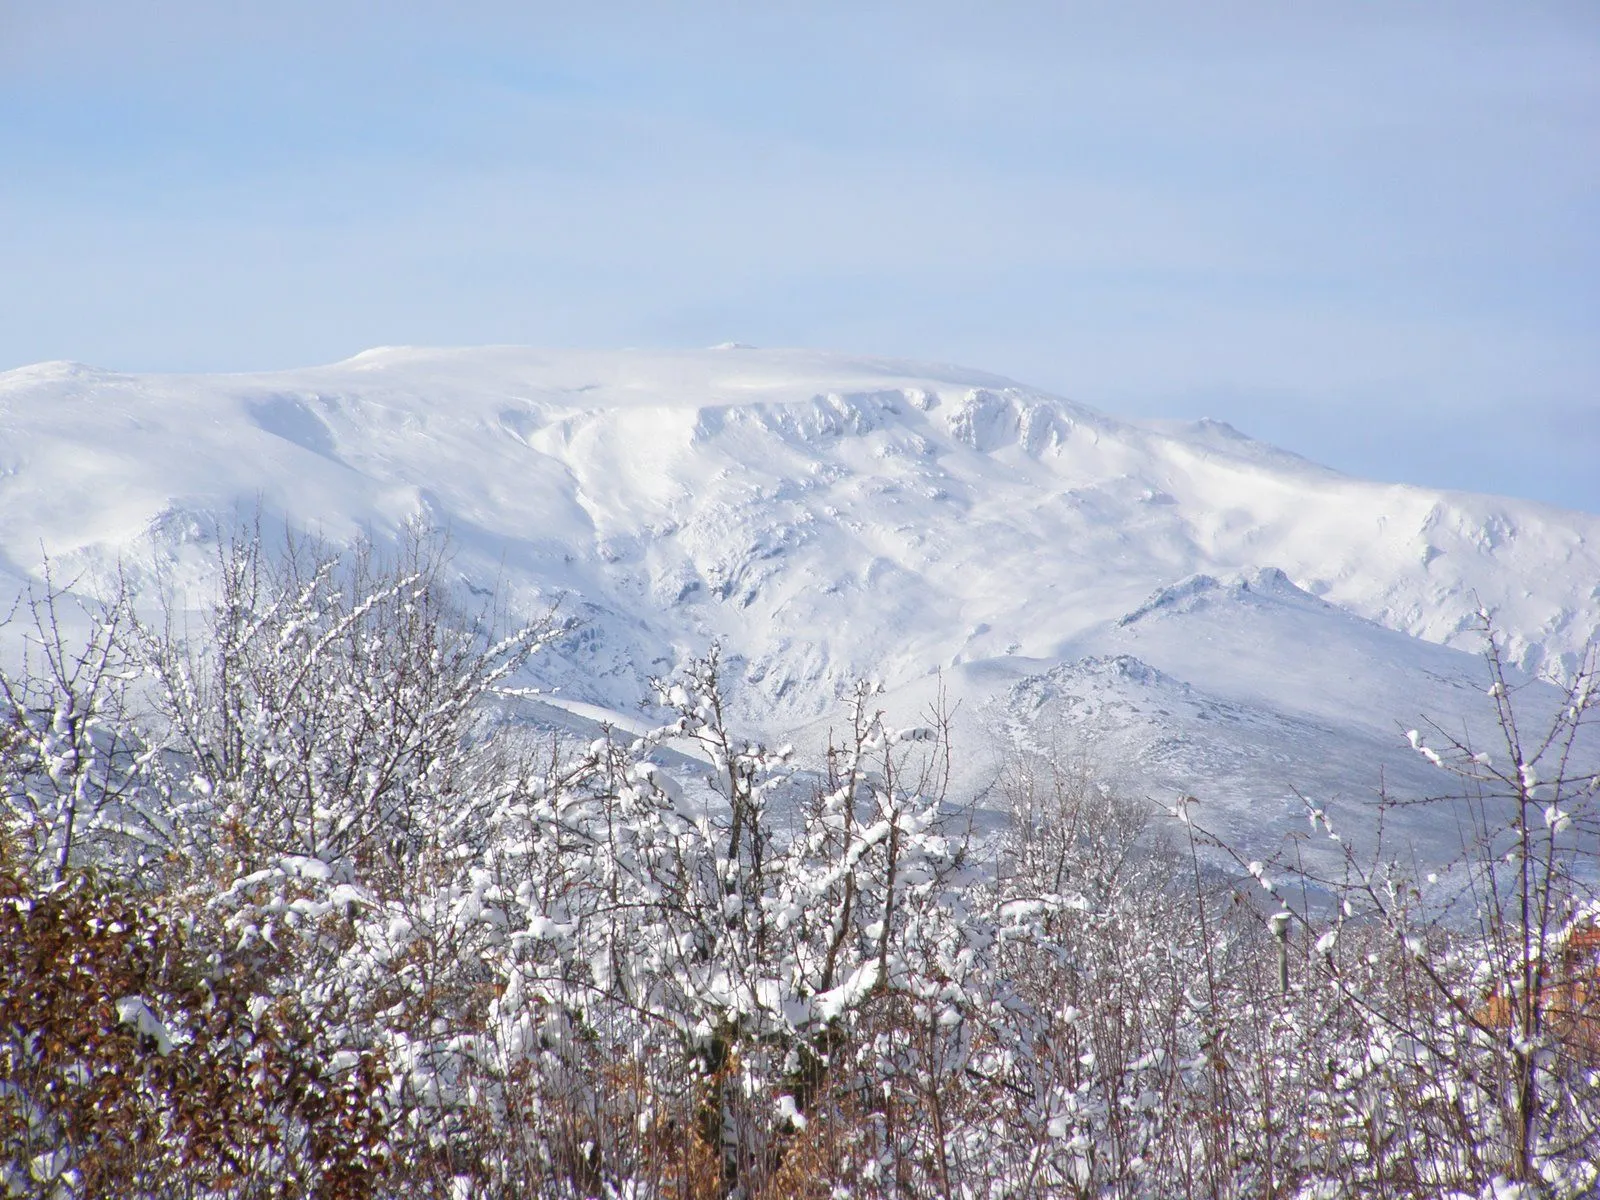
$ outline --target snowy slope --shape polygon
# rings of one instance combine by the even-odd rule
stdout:
[[[1047,711],[1168,786],[1188,772],[1209,771],[1243,819],[1291,784],[1363,793],[1403,724],[1426,712],[1456,721],[1481,692],[1473,613],[1489,606],[1524,668],[1569,665],[1600,630],[1600,518],[1528,502],[1350,479],[1206,421],[1190,426],[1128,424],[995,376],[955,368],[799,351],[587,352],[379,349],[331,366],[258,375],[131,377],[58,362],[0,374],[0,589],[10,592],[38,573],[41,547],[86,589],[120,561],[136,584],[203,596],[216,522],[255,510],[344,539],[366,530],[381,540],[416,515],[451,531],[465,583],[536,611],[556,601],[584,627],[543,670],[572,700],[624,712],[642,696],[641,681],[720,636],[740,657],[742,709],[758,730],[824,720],[850,679],[871,672],[912,702],[938,670],[978,724]],[[1293,761],[1314,750],[1317,768],[1286,779]]]
[[[1304,798],[1320,805],[1338,801],[1347,813],[1372,805],[1381,784],[1396,798],[1450,795],[1453,782],[1411,750],[1406,731],[1439,728],[1495,751],[1501,746],[1492,711],[1484,702],[1486,665],[1478,658],[1390,630],[1337,608],[1296,587],[1273,567],[1221,580],[1199,574],[1162,590],[1134,611],[1086,633],[1059,664],[1018,679],[991,702],[995,723],[1013,731],[1013,741],[1076,746],[1118,775],[1129,790],[1159,797],[1197,791],[1205,802],[1205,824],[1227,832],[1236,844],[1264,850],[1286,823],[1292,827],[1305,812]],[[1458,832],[1446,806],[1391,814],[1389,832],[1412,842],[1449,845]],[[1546,716],[1560,693],[1531,685],[1522,700],[1530,715]]]

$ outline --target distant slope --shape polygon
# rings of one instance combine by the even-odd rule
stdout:
[[[1245,845],[1271,842],[1282,822],[1297,823],[1307,803],[1336,801],[1359,808],[1375,801],[1380,785],[1400,799],[1450,794],[1454,784],[1411,749],[1405,731],[1418,728],[1438,744],[1436,727],[1497,752],[1501,742],[1485,694],[1488,667],[1476,656],[1402,635],[1313,598],[1273,568],[1222,580],[1197,575],[1166,588],[1126,616],[1087,632],[1057,666],[1021,678],[993,699],[989,708],[1023,745],[1044,740],[1077,747],[1131,790],[1158,797],[1195,791],[1206,801],[1207,823]],[[1459,834],[1449,806],[1391,813],[1389,834],[1448,848]],[[1520,701],[1530,718],[1548,716],[1561,693],[1530,682]]]
[[[742,657],[740,704],[758,729],[824,719],[849,679],[871,672],[911,696],[940,668],[974,707],[1004,693],[1015,711],[1040,696],[1080,716],[1099,704],[1101,731],[1132,744],[1157,776],[1226,769],[1242,804],[1287,765],[1271,757],[1297,737],[1329,765],[1314,777],[1358,787],[1376,774],[1369,751],[1422,711],[1455,715],[1476,687],[1474,612],[1490,607],[1524,668],[1568,665],[1600,631],[1600,517],[1522,501],[1351,479],[1212,423],[1156,428],[1121,421],[998,377],[956,368],[801,351],[587,352],[379,349],[331,366],[258,375],[132,377],[59,362],[0,374],[0,586],[10,591],[38,574],[41,546],[85,588],[120,561],[138,587],[171,586],[194,600],[204,594],[216,524],[255,511],[344,540],[366,530],[382,541],[415,516],[451,531],[464,581],[534,611],[556,601],[586,627],[541,668],[575,700],[623,711],[643,695],[641,680],[720,637]],[[1160,750],[1171,736],[1233,712],[1237,730],[1203,754]],[[1168,715],[1117,712],[1112,697],[1163,694]]]

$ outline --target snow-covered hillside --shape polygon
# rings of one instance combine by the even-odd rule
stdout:
[[[136,586],[203,597],[217,525],[256,511],[343,540],[367,531],[381,542],[415,516],[451,532],[464,584],[531,612],[556,603],[582,627],[542,669],[572,703],[625,713],[645,694],[640,682],[719,637],[737,658],[740,709],[756,731],[822,726],[849,680],[875,674],[908,706],[945,680],[968,731],[1052,729],[1149,789],[1215,790],[1239,823],[1278,813],[1289,787],[1363,795],[1383,765],[1408,770],[1402,728],[1426,714],[1457,723],[1480,707],[1475,613],[1490,609],[1524,669],[1569,667],[1600,631],[1600,517],[1522,501],[1351,479],[1212,423],[1133,425],[998,377],[958,368],[816,353],[732,348],[686,353],[590,353],[487,349],[377,349],[332,366],[254,375],[136,377],[54,362],[0,374],[0,592],[38,576],[42,550],[89,591],[119,563]]]

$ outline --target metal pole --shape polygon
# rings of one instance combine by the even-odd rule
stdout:
[[[1273,914],[1269,919],[1269,924],[1272,935],[1278,944],[1278,977],[1280,996],[1287,996],[1289,982],[1288,963],[1288,938],[1289,926],[1292,914],[1285,910]]]

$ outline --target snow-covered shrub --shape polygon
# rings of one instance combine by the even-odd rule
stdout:
[[[778,820],[772,797],[791,782],[787,755],[738,739],[725,722],[715,653],[659,687],[672,722],[630,745],[599,741],[576,760],[502,793],[481,878],[506,930],[491,960],[501,976],[490,1026],[504,1077],[540,1078],[549,1090],[535,1099],[535,1109],[583,1114],[595,1131],[631,1122],[650,1142],[665,1128],[677,1131],[676,1172],[713,1168],[722,1190],[751,1194],[778,1176],[797,1146],[818,1141],[808,1130],[840,1095],[879,1086],[898,1070],[898,1028],[867,1038],[867,1016],[899,998],[936,998],[947,982],[930,977],[963,957],[962,847],[939,831],[938,797],[926,793],[920,773],[905,782],[907,748],[940,744],[936,731],[888,729],[863,688],[851,703],[848,732],[814,798]],[[645,1151],[625,1140],[595,1144],[578,1175],[620,1185]],[[707,767],[679,781],[649,759],[657,746],[684,743]],[[585,1077],[580,1055],[599,1042],[627,1067],[613,1079]]]
[[[497,685],[520,668],[548,633],[548,623],[535,623],[493,640],[479,623],[458,615],[440,582],[442,548],[424,534],[411,533],[394,563],[387,564],[367,545],[341,553],[289,538],[280,552],[270,553],[256,536],[240,537],[219,553],[220,591],[207,626],[194,636],[129,618],[137,639],[132,655],[153,685],[152,739],[159,737],[172,793],[208,816],[210,871],[272,869],[287,861],[323,864],[331,872],[353,871],[379,893],[404,888],[408,876],[472,817],[467,778],[476,762],[474,726]]]
[[[0,682],[0,1165],[9,1192],[27,1196],[672,1197],[1580,1196],[1593,1191],[1600,1102],[1600,973],[1593,851],[1600,784],[1570,767],[1577,731],[1597,709],[1590,668],[1535,739],[1490,654],[1507,746],[1490,757],[1432,730],[1416,746],[1465,780],[1473,852],[1435,888],[1382,853],[1318,880],[1295,858],[1222,872],[1198,802],[1179,801],[1168,823],[1042,754],[1018,758],[997,782],[1010,826],[983,839],[944,797],[949,742],[944,718],[897,730],[859,687],[826,756],[811,765],[738,736],[716,651],[657,684],[658,729],[579,744],[511,721],[510,679],[546,636],[540,624],[493,638],[443,594],[434,546],[416,540],[393,563],[291,543],[279,557],[248,536],[224,552],[212,619],[192,635],[112,605],[74,651],[47,597],[34,607],[31,667]],[[1314,832],[1333,835],[1326,812],[1310,810]]]
[[[1332,838],[1343,850],[1342,872],[1318,875],[1293,858],[1280,865],[1285,876],[1311,885],[1291,891],[1259,862],[1247,866],[1278,907],[1293,976],[1282,1006],[1291,1044],[1274,1065],[1280,1084],[1293,1088],[1302,1114],[1295,1151],[1308,1187],[1325,1186],[1343,1194],[1497,1194],[1501,1184],[1527,1195],[1589,1196],[1600,1178],[1600,1063],[1600,959],[1592,951],[1600,905],[1600,780],[1578,752],[1600,712],[1596,649],[1562,685],[1562,700],[1548,713],[1528,712],[1485,612],[1489,697],[1499,718],[1499,746],[1477,747],[1439,727],[1409,732],[1413,747],[1454,781],[1446,796],[1409,800],[1381,799],[1376,827],[1397,803],[1430,805],[1462,831],[1461,859],[1423,877],[1412,863],[1379,845],[1367,856],[1341,841],[1325,808],[1306,805],[1313,833]]]
[[[0,835],[0,1184],[6,1195],[45,1198],[255,1194],[264,1179],[279,1192],[358,1199],[373,1195],[385,1160],[380,1065],[372,1056],[337,1065],[322,1055],[306,1009],[294,996],[263,997],[253,977],[207,937],[203,923],[78,869],[57,880],[43,880],[12,857],[10,840]]]
[[[194,829],[190,902],[202,907],[234,954],[255,964],[257,985],[272,1004],[289,996],[308,1013],[306,1047],[341,1065],[379,1056],[388,1084],[389,1149],[399,1171],[416,1170],[448,1148],[469,1097],[449,1094],[462,1069],[463,1047],[481,1028],[491,996],[489,969],[476,957],[483,906],[482,870],[498,765],[491,713],[497,690],[542,643],[548,624],[530,625],[498,637],[456,612],[438,580],[443,560],[437,544],[418,534],[390,565],[365,546],[342,554],[291,540],[273,555],[254,536],[237,540],[222,554],[220,592],[209,626],[193,639],[137,621],[133,656],[153,685],[148,740],[159,747],[167,792]]]
[[[43,592],[28,595],[22,619],[22,668],[13,674],[0,665],[0,827],[30,871],[60,882],[73,867],[93,862],[128,872],[157,872],[173,847],[175,831],[159,790],[152,787],[150,754],[132,717],[130,686],[137,672],[129,657],[125,606],[120,600],[98,607],[76,602],[55,586],[47,563]],[[85,630],[81,644],[73,639],[79,626]]]

